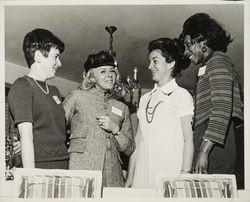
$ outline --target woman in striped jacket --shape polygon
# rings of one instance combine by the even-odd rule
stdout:
[[[185,49],[185,54],[191,61],[195,65],[199,65],[195,95],[195,106],[193,126],[194,130],[194,141],[195,151],[193,169],[194,173],[213,173],[230,174],[234,173],[234,168],[236,156],[236,150],[234,132],[234,127],[237,122],[243,120],[243,115],[241,103],[239,84],[237,74],[234,69],[232,61],[226,53],[228,44],[232,42],[230,34],[223,29],[217,22],[208,15],[204,13],[198,13],[188,18],[184,23],[182,32],[180,38],[184,45]]]

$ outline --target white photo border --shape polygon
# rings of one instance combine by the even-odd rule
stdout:
[[[105,5],[114,5],[112,4],[121,5],[142,5],[172,4],[178,5],[187,4],[223,4],[243,4],[245,9],[244,16],[244,93],[245,91],[244,97],[245,109],[244,113],[245,119],[244,127],[245,141],[245,189],[250,189],[250,135],[248,135],[250,128],[250,121],[246,121],[250,119],[250,111],[249,107],[250,99],[250,94],[245,92],[250,92],[249,78],[247,78],[247,75],[250,75],[250,68],[248,68],[250,61],[249,52],[250,54],[250,38],[249,40],[250,32],[250,6],[248,1],[221,1],[217,0],[203,1],[197,0],[197,1],[163,0],[145,0],[142,2],[138,0],[137,1],[133,0],[123,0],[119,1],[115,0],[106,0]],[[42,1],[28,0],[2,0],[0,3],[0,30],[4,30],[5,21],[4,16],[5,6],[8,5],[73,5],[104,5],[102,0],[73,0],[69,1],[61,0],[46,0]],[[0,174],[0,182],[4,182],[5,180],[5,142],[4,136],[5,132],[5,120],[4,116],[5,112],[4,107],[1,107],[0,110],[1,117],[0,126],[1,137],[0,144]],[[4,31],[0,31],[0,66],[1,70],[0,79],[0,106],[4,106],[4,102],[5,62],[5,42]]]

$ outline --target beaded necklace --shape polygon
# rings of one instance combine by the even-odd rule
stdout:
[[[45,94],[49,94],[49,89],[47,83],[45,83],[46,87],[46,91],[42,88],[38,82],[33,78],[33,79],[37,85]]]
[[[162,102],[164,101],[159,101],[156,105],[155,107],[150,107],[149,104],[151,100],[152,97],[151,97],[148,102],[146,108],[146,119],[148,123],[151,123],[153,120],[155,112],[158,106],[161,102]],[[148,111],[152,109],[153,108],[152,112]]]
[[[157,108],[160,104],[160,103],[164,102],[162,100],[158,102],[155,106],[156,107],[151,107],[149,106],[152,96],[147,103],[146,110],[146,119],[148,123],[151,123],[153,120],[155,112]],[[167,94],[166,94],[163,92],[161,92],[168,96],[172,94],[172,92],[171,92]]]

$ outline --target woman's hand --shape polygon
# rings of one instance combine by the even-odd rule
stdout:
[[[128,176],[125,182],[125,187],[127,188],[131,187],[133,182],[133,178],[129,177]]]
[[[205,174],[207,173],[208,163],[208,154],[202,151],[200,151],[194,164],[193,169],[194,173],[201,174]]]
[[[113,134],[117,134],[117,133],[120,129],[118,124],[117,124],[108,116],[102,115],[104,116],[98,116],[97,119],[101,128],[109,132],[112,132]]]
[[[212,149],[214,144],[213,142],[207,139],[204,139],[201,145],[200,150],[196,159],[194,163],[193,170],[194,173],[206,174],[208,170],[208,156]]]

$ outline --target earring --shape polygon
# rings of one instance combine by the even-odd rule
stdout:
[[[205,52],[203,53],[207,52],[207,48],[205,46],[203,47],[202,48],[202,52]]]

